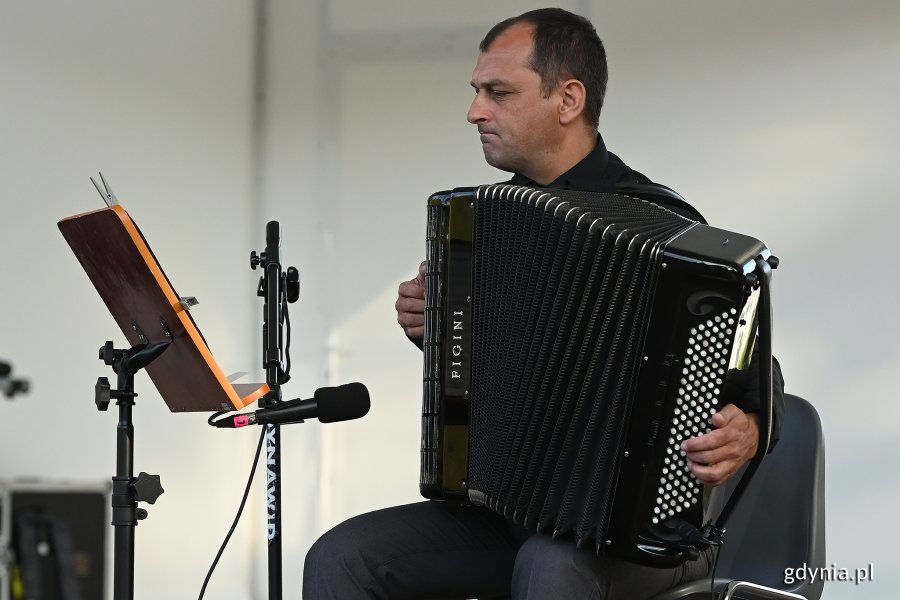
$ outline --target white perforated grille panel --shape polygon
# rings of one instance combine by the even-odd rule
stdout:
[[[702,495],[702,486],[690,471],[681,445],[683,441],[710,431],[709,420],[717,409],[729,362],[735,331],[736,309],[732,308],[692,328],[685,353],[674,415],[669,426],[669,436],[654,507],[653,524],[657,523],[695,505]]]

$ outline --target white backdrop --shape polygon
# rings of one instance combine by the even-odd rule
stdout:
[[[87,177],[101,169],[143,230],[179,293],[199,296],[195,317],[225,371],[258,370],[258,305],[246,253],[262,246],[265,220],[282,221],[285,260],[301,270],[301,301],[292,307],[294,376],[287,393],[302,397],[322,385],[360,380],[372,391],[373,411],[357,423],[285,427],[285,597],[298,597],[303,555],[316,536],[348,515],[417,498],[421,357],[394,323],[393,303],[399,281],[412,277],[423,253],[424,199],[435,190],[505,178],[483,164],[475,130],[465,122],[477,42],[492,23],[537,4],[456,2],[269,1],[264,33],[264,61],[255,64],[253,2],[140,3],[103,1],[18,3],[0,0],[0,180],[3,184],[0,359],[13,360],[18,374],[32,379],[32,394],[0,405],[5,424],[0,437],[0,476],[101,481],[112,475],[115,416],[94,411],[90,389],[105,367],[93,357],[98,345],[120,336],[55,227],[57,219],[100,206]],[[715,224],[763,239],[783,261],[776,275],[776,348],[789,390],[816,404],[826,427],[828,560],[849,570],[875,563],[874,582],[828,584],[825,598],[892,598],[900,565],[890,546],[893,508],[900,500],[900,485],[888,461],[900,448],[894,379],[899,366],[892,243],[900,124],[893,108],[900,93],[900,5],[889,1],[689,2],[564,3],[592,18],[610,53],[610,91],[600,123],[608,146],[632,166],[681,192]],[[138,530],[138,597],[194,597],[240,496],[254,436],[207,429],[203,415],[170,415],[145,376],[138,380],[136,467],[161,474],[167,491]],[[266,597],[262,505],[256,497],[210,589],[209,598]],[[253,96],[259,64],[264,64],[261,95]]]

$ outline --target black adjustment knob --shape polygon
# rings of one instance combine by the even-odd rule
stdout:
[[[165,492],[161,485],[160,478],[158,475],[151,475],[145,472],[141,472],[135,480],[131,484],[134,490],[135,500],[154,504],[158,497]]]
[[[114,365],[116,357],[116,353],[114,347],[113,341],[107,341],[104,346],[99,349],[99,358],[108,366]]]
[[[139,520],[143,520],[147,518],[148,517],[148,513],[145,509],[141,508],[137,508],[136,511],[136,519]]]
[[[297,301],[299,297],[299,272],[295,267],[291,266],[287,268],[285,279],[286,283],[285,286],[286,298],[289,303],[293,303]]]
[[[778,268],[780,260],[776,257],[777,256],[771,255],[767,258],[768,265],[769,263],[770,268],[774,270]]]
[[[759,279],[756,273],[749,273],[744,276],[745,284],[749,287],[754,288],[757,286]]]
[[[99,411],[107,411],[111,398],[111,388],[108,379],[105,377],[99,377],[95,386],[95,403]]]
[[[254,270],[259,266],[260,262],[260,258],[256,251],[251,251],[250,260],[250,265],[252,270]]]

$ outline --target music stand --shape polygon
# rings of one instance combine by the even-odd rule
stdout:
[[[133,375],[139,368],[145,368],[166,404],[173,412],[239,410],[259,399],[270,390],[266,384],[231,384],[217,363],[189,312],[192,300],[177,295],[136,225],[110,192],[107,208],[66,218],[57,223],[60,230],[131,346],[130,350],[116,350],[110,341],[100,349],[100,358],[118,374],[118,389],[112,390],[104,377],[98,380],[95,399],[98,409],[105,410],[111,398],[117,399],[120,415],[117,436],[117,471],[113,479],[113,524],[115,528],[114,593],[116,600],[133,599],[134,531],[136,521],[146,516],[146,511],[137,508],[137,501],[153,502],[162,491],[158,476],[143,473],[137,478],[133,477],[133,430],[130,407],[134,404]]]

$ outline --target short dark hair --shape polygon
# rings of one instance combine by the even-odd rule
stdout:
[[[597,127],[608,81],[608,73],[605,49],[589,19],[558,8],[545,8],[530,11],[502,21],[491,28],[479,45],[481,53],[487,51],[496,38],[512,26],[521,23],[533,25],[535,29],[530,67],[541,77],[542,93],[547,95],[565,78],[578,79],[586,88],[585,118],[592,126]]]

